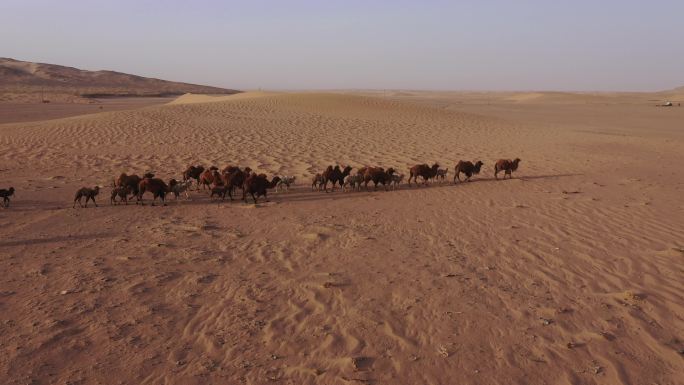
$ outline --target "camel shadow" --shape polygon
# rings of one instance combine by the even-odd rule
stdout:
[[[308,186],[292,186],[289,192],[274,193],[272,190],[268,195],[269,202],[281,203],[292,202],[321,201],[332,201],[342,199],[375,197],[385,193],[397,193],[448,188],[457,189],[472,183],[505,183],[508,179],[504,180],[491,177],[481,177],[475,176],[467,182],[458,182],[446,181],[442,183],[436,182],[429,184],[409,187],[405,183],[395,190],[389,188],[386,192],[381,184],[375,192],[371,183],[367,192],[364,187],[359,191],[342,192],[340,187],[336,188],[334,192],[314,191]],[[211,201],[207,192],[194,191],[189,201],[181,198],[177,201],[173,199],[167,199],[165,207],[188,206],[215,204],[219,206],[255,205],[249,196],[246,205],[242,200],[242,194],[239,190],[232,202],[229,198],[222,201],[217,199]],[[53,201],[47,202],[29,201],[27,202],[13,202],[14,206],[6,209],[10,211],[24,211],[72,209],[72,204],[65,204]],[[531,181],[571,177],[584,175],[568,173],[569,174],[549,174],[515,177],[509,180]],[[112,205],[108,203],[99,204],[98,209],[105,209],[109,207],[135,207],[140,206],[149,207],[153,201],[148,198],[140,205],[129,199],[129,205],[122,204]],[[258,199],[258,205],[266,202],[263,197]],[[161,202],[157,200],[154,205],[155,207],[162,206]]]
[[[45,238],[39,238],[16,240],[0,241],[0,247],[25,246],[40,244],[52,243],[70,241],[77,241],[90,240],[100,238],[111,238],[112,234],[97,233],[95,234],[74,235],[68,236],[66,235],[62,236],[57,236]]]
[[[289,193],[283,193],[276,195],[269,195],[269,199],[279,202],[287,202],[291,201],[295,202],[344,199],[353,198],[361,198],[379,196],[384,193],[397,193],[438,189],[458,189],[472,183],[504,183],[503,179],[483,178],[472,179],[468,182],[458,182],[455,184],[451,182],[437,183],[433,183],[426,186],[422,185],[409,187],[405,184],[395,190],[389,189],[386,192],[380,184],[375,192],[370,185],[368,192],[362,187],[361,191],[354,191],[341,193],[339,187],[334,192],[324,193],[326,192],[311,191],[306,187],[300,187],[295,189]],[[523,181],[530,180],[539,180],[578,176],[584,175],[582,174],[550,174],[546,175],[539,175],[516,178],[512,178],[513,180],[518,179]]]
[[[335,192],[313,191],[307,186],[295,186],[290,188],[289,192],[268,193],[268,202],[276,203],[299,202],[330,201],[345,199],[376,197],[382,196],[383,193],[396,193],[448,188],[457,189],[472,183],[504,183],[505,180],[492,177],[479,178],[475,177],[468,182],[458,182],[454,185],[450,180],[443,183],[435,182],[430,184],[410,187],[406,184],[401,185],[400,188],[384,190],[381,184],[375,191],[371,183],[367,192],[364,186],[358,191],[352,191],[342,192],[341,187],[336,187]],[[180,200],[179,204],[172,200],[167,200],[167,207],[190,205],[216,204],[219,206],[254,205],[253,200],[248,196],[247,204],[242,201],[242,195],[239,191],[233,200],[210,200],[207,193],[200,196],[195,195],[189,200]],[[511,178],[514,180],[539,180],[578,176],[584,174],[546,174]],[[257,207],[266,202],[262,196],[258,201]]]
[[[457,182],[457,184],[461,183],[482,182],[501,182],[509,180],[518,180],[525,181],[536,180],[551,179],[569,177],[579,176],[583,176],[585,174],[575,173],[569,173],[567,174],[553,174],[537,175],[517,177],[503,179],[503,178],[496,179],[495,177],[474,177],[468,182]]]

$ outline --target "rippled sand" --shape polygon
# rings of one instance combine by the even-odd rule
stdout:
[[[683,108],[662,109],[617,98],[605,103],[579,97],[547,102],[535,94],[512,97],[503,95],[399,94],[246,93],[227,97],[184,96],[171,104],[40,122],[0,125],[0,186],[18,189],[9,209],[0,211],[0,381],[7,384],[95,383],[184,384],[228,383],[415,384],[476,383],[577,384],[648,383],[677,384],[684,370],[684,168]],[[295,175],[299,182],[290,193],[271,194],[269,203],[211,203],[206,193],[194,192],[191,200],[162,206],[109,206],[109,187],[100,194],[98,209],[71,209],[73,194],[81,186],[108,185],[117,174],[153,171],[163,179],[177,177],[188,164],[248,166],[263,173]],[[470,183],[359,193],[310,192],[310,177],[330,164],[391,166],[406,174],[412,164],[437,162],[451,171],[458,159],[484,160],[483,172]],[[513,180],[495,181],[492,172],[496,158],[523,158]]]

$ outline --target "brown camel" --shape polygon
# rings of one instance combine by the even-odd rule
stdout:
[[[513,160],[505,159],[501,159],[496,162],[495,167],[495,178],[498,179],[498,172],[503,171],[505,172],[503,180],[505,179],[507,174],[509,177],[509,179],[512,178],[512,172],[517,170],[519,163],[522,159],[517,158]]]
[[[425,164],[416,165],[410,168],[409,172],[408,185],[411,186],[411,179],[413,178],[414,182],[418,185],[417,178],[419,176],[423,178],[423,185],[427,185],[428,181],[436,176],[440,165],[436,163],[431,167]]]

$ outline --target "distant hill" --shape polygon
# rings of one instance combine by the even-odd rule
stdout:
[[[233,94],[240,91],[235,90],[155,79],[112,71],[90,71],[53,64],[38,63],[21,61],[8,58],[0,58],[0,101],[37,101],[48,98],[56,101],[79,102],[87,102],[89,98],[124,96],[175,96],[187,93],[206,94]]]
[[[661,91],[658,93],[669,94],[680,94],[684,93],[684,86],[682,86],[675,88]]]

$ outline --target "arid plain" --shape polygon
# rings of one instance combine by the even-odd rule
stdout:
[[[684,107],[658,108],[655,100],[684,98],[677,94],[454,93],[452,92],[245,93],[228,96],[185,95],[168,104],[49,120],[0,124],[0,188],[16,187],[10,208],[0,210],[0,384],[356,384],[683,384],[684,363]],[[73,193],[82,186],[110,186],[117,174],[153,171],[163,179],[177,178],[189,164],[247,166],[270,175],[296,175],[298,184],[288,193],[269,194],[269,203],[211,202],[204,191],[165,206],[109,205],[108,187],[98,196],[99,208],[72,209]],[[391,166],[406,174],[412,164],[437,162],[451,171],[459,159],[484,161],[483,171],[469,183],[448,183],[378,192],[311,192],[310,177],[330,164]],[[493,164],[497,158],[522,158],[513,180],[494,180]]]

